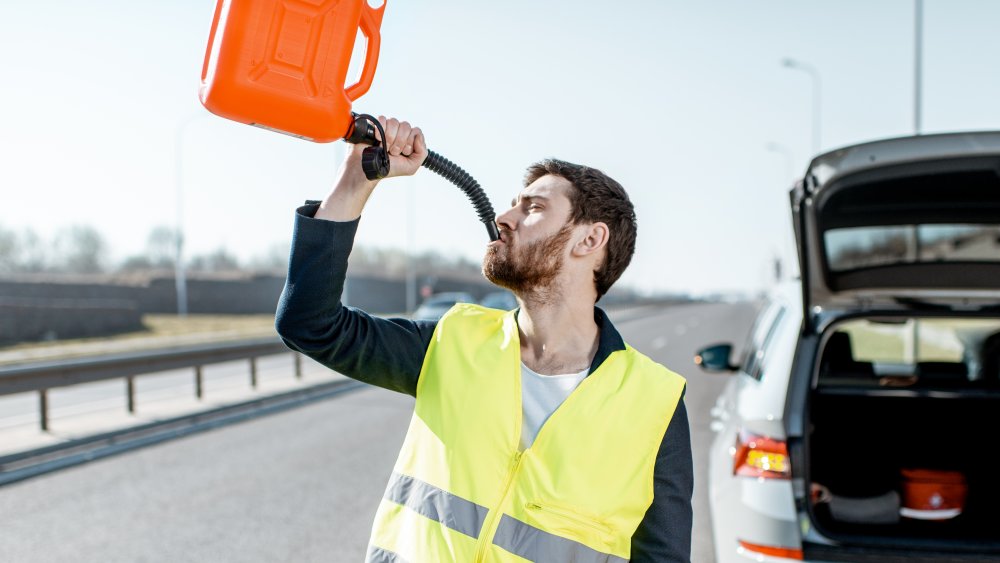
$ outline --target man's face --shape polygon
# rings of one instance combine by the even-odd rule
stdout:
[[[497,217],[501,240],[490,243],[483,261],[483,273],[490,281],[519,295],[548,288],[562,269],[563,262],[572,233],[572,226],[568,224],[571,206],[568,194],[572,187],[569,181],[559,176],[547,175],[538,179],[522,190],[512,202],[512,208]]]

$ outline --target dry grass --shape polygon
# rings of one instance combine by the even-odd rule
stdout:
[[[183,317],[172,315],[144,315],[143,320],[146,330],[119,334],[111,336],[22,343],[0,348],[0,365],[37,361],[61,359],[186,345],[209,342],[218,342],[260,337],[275,336],[273,315],[190,315]]]
[[[217,333],[251,337],[272,334],[274,330],[274,315],[189,315],[185,317],[179,317],[175,315],[144,315],[143,322],[149,329],[148,333],[157,336],[172,336],[197,333]]]

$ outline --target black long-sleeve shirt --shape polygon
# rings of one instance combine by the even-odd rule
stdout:
[[[348,263],[359,221],[339,222],[314,219],[319,203],[308,202],[297,210],[286,284],[277,308],[276,323],[277,331],[288,346],[349,377],[374,385],[414,396],[425,353],[437,322],[377,317],[341,304]],[[632,538],[631,562],[687,562],[690,557],[693,473],[689,426],[683,398],[677,406],[660,445],[654,468],[654,499]],[[601,310],[595,307],[595,318],[600,330],[598,349],[590,369],[591,373],[614,351],[624,349],[625,345],[619,333]]]

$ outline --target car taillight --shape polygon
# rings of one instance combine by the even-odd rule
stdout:
[[[739,540],[740,549],[750,551],[759,554],[790,559],[803,560],[803,551],[798,549],[783,547],[761,545]]]
[[[789,458],[785,441],[765,437],[741,430],[738,435],[735,446],[734,459],[734,474],[749,477],[781,479],[787,479],[791,476]]]

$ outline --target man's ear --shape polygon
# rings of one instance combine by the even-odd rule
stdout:
[[[583,232],[583,236],[574,246],[572,251],[573,255],[582,257],[599,252],[606,246],[609,238],[609,230],[606,224],[602,222],[596,222],[586,226]]]

